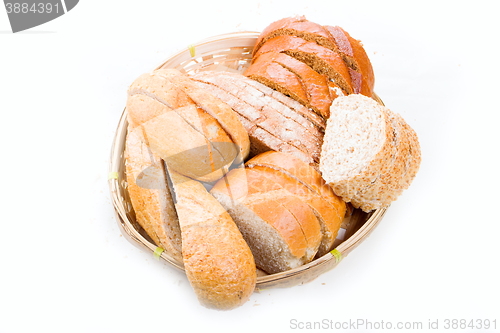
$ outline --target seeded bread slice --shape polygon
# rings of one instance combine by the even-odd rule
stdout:
[[[374,181],[380,176],[380,170],[386,165],[386,161],[391,161],[394,153],[393,138],[393,129],[389,118],[383,107],[372,99],[358,94],[337,98],[333,103],[331,109],[331,116],[328,122],[321,153],[320,170],[325,181],[332,186],[336,194],[342,197],[347,202],[354,198],[355,194]]]

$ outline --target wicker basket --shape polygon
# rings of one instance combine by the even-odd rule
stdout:
[[[185,73],[194,73],[198,71],[208,70],[242,72],[249,66],[253,47],[259,34],[255,32],[241,32],[222,35],[207,39],[191,46],[173,55],[156,68],[175,68]],[[270,275],[259,274],[257,281],[257,290],[274,287],[288,287],[308,282],[316,278],[321,274],[334,268],[342,259],[367,238],[384,216],[386,209],[379,209],[370,213],[365,213],[360,210],[355,209],[351,217],[343,222],[345,233],[344,240],[337,243],[335,250],[301,267],[284,272]],[[150,252],[178,269],[183,270],[183,264],[175,259],[165,251],[158,254],[157,247],[137,223],[128,195],[125,173],[125,165],[124,152],[127,128],[126,108],[118,125],[112,148],[109,178],[109,183],[113,205],[116,211],[121,232],[131,243]],[[376,95],[375,98],[382,103]]]

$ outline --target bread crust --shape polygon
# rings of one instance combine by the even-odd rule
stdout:
[[[256,53],[253,59],[258,59],[262,54],[270,52],[280,52],[285,53],[305,63],[320,74],[325,74],[342,88],[345,93],[349,94],[353,92],[353,89],[349,72],[346,65],[340,56],[336,52],[312,42],[307,41],[301,38],[293,36],[281,35],[267,40]]]
[[[228,211],[233,214],[238,210],[237,206],[243,206],[254,215],[251,221],[249,216],[244,217],[240,214],[234,216],[235,222],[239,224],[243,234],[253,252],[258,267],[270,273],[274,273],[296,267],[312,260],[317,252],[322,238],[320,224],[310,207],[297,196],[288,191],[272,180],[264,176],[260,172],[250,169],[234,169],[229,172],[224,179],[218,182],[209,192],[217,198],[225,198]],[[248,227],[240,226],[244,223],[257,223],[257,219],[266,223],[274,230],[269,236],[276,234],[284,242],[279,251],[262,239],[259,243],[253,240],[258,237]],[[295,259],[288,262],[290,256]],[[231,200],[230,205],[226,202]],[[243,223],[241,219],[246,219]]]
[[[147,145],[144,141],[140,128],[133,130],[129,126],[129,131],[127,134],[125,152],[127,188],[137,221],[151,238],[157,246],[161,247],[176,259],[182,261],[181,246],[181,236],[177,216],[171,195],[167,185],[164,167],[162,161]]]
[[[229,105],[238,115],[250,138],[251,146],[250,157],[270,150],[285,151],[290,153],[302,159],[307,163],[315,164],[318,159],[320,144],[311,139],[311,137],[304,136],[303,143],[296,138],[290,140],[290,134],[288,130],[282,126],[275,118],[280,116],[275,113],[266,118],[267,111],[259,111],[244,101],[236,98],[223,90],[214,85],[198,82],[199,86],[208,91]],[[296,130],[297,136],[302,137],[302,132]],[[282,125],[288,123],[283,118],[281,124]]]
[[[244,75],[257,81],[286,95],[291,97],[304,105],[308,105],[309,100],[301,80],[293,73],[279,64],[273,62],[272,59],[273,53],[271,52],[262,55],[249,66],[244,73]]]
[[[305,16],[298,16],[294,17],[290,17],[279,20],[272,23],[262,31],[257,40],[252,54],[255,55],[262,45],[264,43],[269,39],[281,35],[289,35],[299,37],[309,41],[313,41],[321,45],[332,49],[336,47],[336,45],[332,43],[330,36],[321,25],[306,20]]]
[[[328,83],[328,79],[326,75],[320,74],[304,63],[286,54],[277,52],[270,52],[260,56],[254,63],[255,64],[261,61],[271,61],[279,64],[297,76],[301,83],[307,95],[307,100],[304,105],[312,109],[321,116],[327,120],[329,116],[329,108],[332,102],[332,98],[330,94]]]
[[[249,155],[250,144],[248,134],[232,109],[224,103],[218,99],[197,86],[190,78],[176,70],[172,69],[161,69],[154,72],[165,78],[176,86],[184,91],[197,105],[217,120],[222,127],[227,133],[235,144],[239,147],[241,154],[243,160]]]
[[[351,37],[347,31],[337,26],[325,26],[325,28],[331,35],[338,47],[339,53],[345,61],[352,69],[360,74],[360,83],[355,86],[357,87],[355,93],[360,93],[366,96],[371,97],[373,94],[375,79],[373,68],[370,60],[361,42]]]
[[[201,183],[185,177],[173,171],[167,166],[168,171],[175,193],[176,200],[175,205],[179,218],[179,222],[182,234],[182,249],[184,266],[188,279],[196,294],[200,303],[207,307],[222,310],[228,310],[239,306],[246,302],[253,292],[256,284],[256,268],[253,256],[249,248],[238,229],[229,215],[219,203],[209,194]]]
[[[258,126],[283,142],[278,146],[268,147],[273,150],[280,150],[279,146],[286,144],[291,145],[302,151],[311,158],[315,163],[319,163],[320,150],[323,133],[309,123],[312,126],[308,129],[292,119],[288,118],[271,107],[278,103],[268,103],[272,98],[264,96],[264,94],[249,86],[245,86],[245,90],[236,89],[230,84],[233,80],[228,82],[216,76],[208,77],[205,74],[205,78],[200,80],[209,84],[199,85],[207,90],[233,108],[236,113],[245,118],[252,124]],[[249,130],[245,125],[245,130]],[[228,92],[232,89],[232,93]]]

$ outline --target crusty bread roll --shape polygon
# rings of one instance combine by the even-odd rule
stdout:
[[[400,195],[409,185],[415,176],[420,164],[420,149],[415,132],[411,129],[401,116],[393,114],[389,109],[380,105],[372,99],[359,94],[355,94],[344,97],[337,98],[331,106],[331,117],[328,121],[321,155],[320,168],[323,177],[332,187],[337,195],[341,196],[344,200],[367,212],[379,208],[386,207]]]
[[[232,219],[220,204],[209,194],[201,183],[178,174],[167,166],[168,175],[172,185],[174,200],[182,236],[182,252],[185,271],[189,281],[202,305],[221,310],[228,310],[239,306],[246,302],[254,290],[256,283],[256,267],[252,253]]]
[[[130,127],[126,139],[125,151],[127,188],[135,214],[136,220],[151,238],[155,244],[164,249],[176,259],[181,261],[181,236],[176,211],[168,187],[163,163],[159,156],[152,151],[145,142],[141,128],[137,128],[133,130]]]

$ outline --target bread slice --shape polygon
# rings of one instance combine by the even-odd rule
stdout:
[[[414,139],[408,139],[415,135],[402,119],[370,98],[358,94],[336,99],[332,105],[332,116],[328,123],[323,146],[320,167],[323,177],[333,188],[336,194],[366,212],[387,206],[409,185],[407,181],[415,176],[416,172],[411,169],[412,162],[407,161],[413,154],[413,147],[418,157],[420,149],[415,146]]]
[[[321,240],[321,236],[319,223],[314,215],[307,205],[275,183],[253,171],[245,169],[233,169],[211,189],[210,193],[216,198],[229,213],[238,226],[253,253],[257,267],[271,274],[299,267],[313,259]]]
[[[162,160],[149,148],[145,142],[140,127],[133,130],[129,126],[125,146],[125,152],[127,188],[137,221],[151,238],[157,246],[161,247],[175,259],[182,261],[181,246],[181,235],[177,216],[172,198],[168,187],[164,168]]]
[[[285,35],[299,37],[310,42],[314,42],[339,54],[348,67],[353,87],[353,93],[360,93],[369,97],[372,96],[374,84],[374,77],[372,65],[361,42],[353,38],[344,30],[337,26],[323,26],[309,21],[303,16],[285,18],[274,22],[264,29],[260,35],[253,50],[254,57],[257,52],[266,41],[275,37]]]
[[[218,175],[215,179],[220,179],[223,174],[223,170],[226,170],[235,160],[239,153],[238,148],[216,120],[200,108],[194,105],[187,106],[175,109],[175,112],[179,114],[191,127],[200,133],[205,137],[209,154],[211,159],[210,161],[212,169]]]
[[[288,35],[303,38],[304,40],[316,42],[318,44],[328,48],[332,49],[336,46],[332,42],[331,37],[321,25],[309,21],[303,16],[297,16],[293,17],[289,17],[281,19],[272,23],[262,31],[257,40],[252,54],[255,55],[262,45],[269,39],[282,35]]]
[[[329,49],[319,45],[314,42],[310,42],[298,37],[285,35],[280,35],[266,41],[253,57],[253,61],[259,58],[262,54],[270,52],[280,52],[285,53],[307,64],[318,73],[326,75],[342,88],[343,91],[347,94],[353,93],[353,88],[349,72],[346,65],[340,56],[335,52]]]
[[[245,303],[253,293],[256,283],[256,266],[251,252],[238,229],[227,212],[222,207],[206,190],[204,186],[198,182],[185,177],[173,171],[167,165],[167,170],[174,194],[176,208],[182,235],[182,250],[184,266],[187,277],[197,296],[200,303],[207,307],[223,310],[232,309]]]
[[[222,177],[224,171],[215,169],[213,162],[215,160],[224,160],[217,150],[210,150],[210,144],[203,134],[191,126],[176,112],[167,112],[148,121],[137,127],[142,129],[144,136],[152,151],[156,153],[171,166],[171,168],[191,178],[203,181],[210,182],[214,181]],[[216,154],[216,158],[211,156]],[[197,164],[192,162],[197,160]]]
[[[258,110],[270,109],[302,127],[304,131],[311,135],[314,138],[323,136],[323,132],[326,122],[320,117],[292,99],[266,86],[248,78],[241,74],[210,71],[203,71],[192,76],[193,79],[206,83],[212,84],[252,106]],[[280,95],[284,101],[282,101],[274,95]],[[312,113],[313,119],[307,117]],[[298,110],[293,107],[299,105]],[[303,113],[306,111],[307,115]]]

